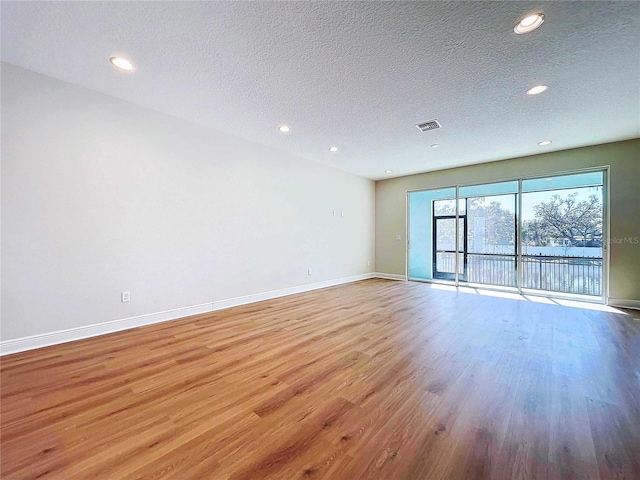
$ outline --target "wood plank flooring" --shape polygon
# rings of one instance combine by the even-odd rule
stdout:
[[[1,358],[1,471],[3,479],[347,479],[640,479],[640,334],[631,316],[441,290],[427,284],[367,280]]]

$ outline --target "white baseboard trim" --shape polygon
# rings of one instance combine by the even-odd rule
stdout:
[[[36,335],[7,340],[0,342],[0,356],[74,341],[157,323],[193,315],[210,312],[212,303],[202,304],[174,309],[115,320]]]
[[[394,280],[406,281],[406,275],[394,274],[376,272],[375,275],[376,278],[381,278],[385,279]]]
[[[228,299],[213,302],[211,311],[215,311],[233,307],[257,302],[276,298],[309,291],[367,279],[374,278],[375,273],[367,273],[320,282],[282,289]]]
[[[373,272],[357,275],[277,290],[179,308],[84,326],[14,339],[0,341],[0,356],[79,340],[143,326],[177,319],[193,315],[201,314],[247,304],[309,291],[367,279],[376,277]]]
[[[640,310],[640,300],[623,299],[609,298],[608,301],[608,305],[614,307],[620,307],[625,308],[636,309]]]

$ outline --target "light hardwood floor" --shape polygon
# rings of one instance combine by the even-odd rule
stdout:
[[[429,284],[368,280],[5,357],[1,359],[2,479],[221,479],[296,478],[353,479],[640,479],[640,335],[630,316],[433,289]]]

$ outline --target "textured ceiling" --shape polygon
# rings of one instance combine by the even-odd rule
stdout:
[[[640,2],[629,2],[271,2],[1,2],[3,61],[227,132],[372,179],[376,179],[638,137],[640,133]],[[511,29],[518,18],[539,10],[547,16],[541,28],[527,35],[515,35]],[[108,58],[118,52],[134,60],[136,71],[127,75],[112,68]],[[443,128],[422,134],[414,124],[438,118]],[[526,89],[538,84],[548,84],[549,90],[538,97],[525,96]],[[292,127],[287,136],[276,130],[284,122]],[[537,142],[552,139],[553,144],[542,149]],[[335,154],[327,150],[334,144],[340,148]]]

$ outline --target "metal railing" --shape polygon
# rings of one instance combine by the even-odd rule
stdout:
[[[436,269],[438,272],[451,274],[455,272],[455,253],[451,252],[440,252],[440,251],[436,253]],[[463,254],[460,253],[458,254],[459,258],[459,274],[463,274]]]
[[[515,255],[497,254],[467,254],[467,277],[466,281],[470,283],[478,283],[495,285],[513,287],[517,287],[517,268]]]
[[[602,295],[602,257],[576,257],[556,256],[522,255],[522,288],[527,288],[564,293],[600,296]]]
[[[602,257],[594,257],[546,256],[542,255],[522,255],[522,288],[532,289],[563,293],[598,296],[602,296]],[[512,287],[517,287],[517,264],[515,255],[501,254],[487,254],[467,253],[467,267],[465,276],[463,261],[464,255],[459,252],[459,271],[460,279],[467,282]],[[455,269],[455,253],[447,252],[436,252],[436,271],[453,273]]]

